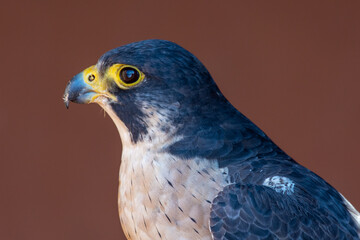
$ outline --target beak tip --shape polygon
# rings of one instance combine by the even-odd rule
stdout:
[[[68,95],[69,97],[68,93],[65,93],[63,97],[63,100],[65,104],[66,109],[70,108],[69,107],[69,104]]]

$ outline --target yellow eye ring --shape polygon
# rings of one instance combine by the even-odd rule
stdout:
[[[143,73],[137,68],[133,66],[129,65],[117,64],[115,64],[110,67],[108,74],[113,78],[115,82],[118,86],[119,87],[123,89],[128,89],[140,83],[144,78],[145,77]]]

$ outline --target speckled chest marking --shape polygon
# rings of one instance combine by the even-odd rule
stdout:
[[[226,183],[223,176],[219,170],[214,162],[212,163],[199,159],[186,161],[175,158],[167,153],[162,153],[156,152],[144,146],[124,149],[120,171],[119,199],[119,212],[121,223],[126,235],[130,239],[211,239],[211,234],[209,231],[209,220],[211,203],[215,196],[223,187]]]
[[[164,146],[172,142],[166,139],[170,134],[159,135],[158,127],[163,120],[158,115],[148,120],[150,137],[146,138],[140,143],[132,144],[130,140],[129,132],[126,127],[116,116],[108,106],[105,100],[98,102],[115,122],[121,137],[123,146],[122,161],[119,176],[119,184],[118,201],[120,221],[127,239],[139,239],[143,240],[152,239],[212,239],[209,227],[210,212],[211,202],[227,183],[228,174],[226,169],[219,169],[216,162],[200,159],[182,160],[164,151]]]

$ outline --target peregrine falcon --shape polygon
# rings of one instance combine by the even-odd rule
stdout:
[[[115,123],[121,138],[123,149],[119,177],[118,206],[121,225],[127,238],[135,240],[168,239],[351,239],[360,239],[360,214],[341,194],[319,176],[296,162],[283,151],[260,129],[236,109],[222,94],[204,65],[192,54],[173,42],[162,40],[146,40],[119,47],[105,53],[96,64],[75,75],[65,89],[64,100],[67,107],[70,101],[78,103],[97,103],[103,108]]]

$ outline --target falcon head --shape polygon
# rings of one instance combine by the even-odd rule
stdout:
[[[178,45],[169,41],[159,40],[147,40],[129,44],[109,51],[103,55],[95,65],[91,66],[75,76],[67,85],[64,96],[64,100],[67,107],[70,101],[77,103],[98,103],[111,117],[119,129],[122,140],[134,143],[142,140],[146,137],[158,136],[162,133],[176,132],[185,124],[191,124],[199,120],[199,117],[207,122],[215,121],[217,112],[225,110],[218,104],[227,102],[212,79],[208,71],[196,57]]]

